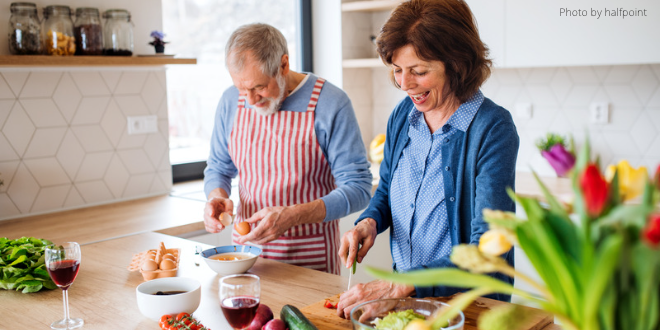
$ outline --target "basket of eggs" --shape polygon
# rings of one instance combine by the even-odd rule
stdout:
[[[178,270],[180,250],[179,248],[173,248],[167,249],[162,241],[158,248],[145,251],[133,255],[132,260],[128,268],[129,271],[140,271],[145,281],[151,280],[157,278],[172,277],[176,276]]]

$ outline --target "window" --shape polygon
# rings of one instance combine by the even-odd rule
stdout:
[[[231,33],[238,27],[245,24],[257,22],[267,23],[276,27],[283,33],[288,42],[291,68],[295,71],[311,71],[311,52],[309,12],[309,0],[163,0],[163,21],[165,40],[169,42],[166,46],[166,53],[184,57],[197,58],[197,65],[172,67],[167,70],[167,85],[169,117],[170,159],[173,166],[174,182],[201,178],[209,152],[209,144],[214,124],[213,120],[217,104],[224,90],[233,84],[225,67],[224,47]]]

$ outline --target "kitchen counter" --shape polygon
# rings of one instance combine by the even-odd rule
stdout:
[[[69,291],[70,316],[85,319],[85,329],[157,329],[157,323],[142,316],[137,306],[135,288],[144,281],[140,272],[128,272],[127,267],[131,261],[133,254],[158,247],[161,241],[169,248],[182,248],[178,276],[196,278],[202,285],[202,297],[200,305],[194,316],[206,326],[216,330],[229,328],[220,310],[217,293],[219,276],[202,261],[198,267],[194,265],[194,249],[196,245],[210,247],[203,244],[158,233],[145,233],[94,243],[82,246],[82,259],[80,271]],[[262,283],[262,302],[272,308],[277,316],[283,304],[291,304],[300,308],[341,292],[347,286],[347,278],[260,258],[249,271],[260,276]],[[51,322],[62,318],[62,294],[60,289],[27,294],[14,291],[0,290],[0,315],[12,315],[12,329],[48,329]]]
[[[43,238],[47,238],[52,241],[76,241],[82,245],[114,238],[141,233],[157,231],[171,235],[175,235],[204,229],[203,222],[203,214],[204,202],[200,201],[169,196],[153,197],[80,209],[3,221],[0,221],[0,236],[12,239],[28,236]]]
[[[143,233],[130,236],[82,245],[82,260],[79,274],[69,290],[70,316],[84,319],[86,329],[157,329],[157,323],[141,315],[137,306],[135,288],[144,280],[139,272],[128,272],[127,267],[131,261],[133,254],[155,248],[162,242],[169,248],[181,248],[181,257],[177,276],[195,278],[202,284],[201,304],[193,316],[209,328],[217,330],[230,328],[219,308],[218,289],[219,276],[202,261],[199,266],[195,266],[195,245],[210,247],[196,242],[157,233]],[[347,284],[347,278],[270,260],[259,258],[249,272],[261,276],[261,301],[270,307],[277,317],[284,304],[291,304],[305,311],[310,319],[322,324],[321,318],[338,325],[332,329],[350,329],[350,322],[336,317],[333,311],[322,309],[318,312],[313,312],[325,298],[335,297],[344,290]],[[62,317],[62,290],[56,289],[27,294],[14,291],[0,290],[0,315],[12,315],[12,329],[48,328],[50,323]],[[476,329],[476,315],[470,315],[465,329]],[[554,329],[545,327],[552,319],[545,316],[543,322],[529,329]],[[475,304],[488,306],[496,301],[483,298]]]

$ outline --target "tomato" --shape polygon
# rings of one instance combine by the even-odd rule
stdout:
[[[196,324],[191,324],[189,325],[190,329],[191,330],[199,330],[200,328],[200,326]]]
[[[183,312],[181,313],[180,313],[176,316],[176,320],[179,321],[180,321],[185,318],[188,317],[190,317],[190,314]]]
[[[250,224],[247,222],[239,222],[235,224],[234,227],[238,234],[239,234],[242,236],[248,234],[251,230]]]
[[[172,320],[173,319],[171,315],[163,315],[160,320],[159,324],[161,328],[161,329],[166,330],[168,329],[170,324],[170,320]]]

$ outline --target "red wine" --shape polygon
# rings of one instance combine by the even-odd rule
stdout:
[[[63,260],[61,261],[56,261],[49,264],[48,271],[54,283],[63,289],[67,289],[73,282],[78,274],[80,263],[78,260]]]
[[[237,296],[224,299],[221,304],[221,308],[226,319],[231,326],[238,329],[243,329],[250,325],[256,314],[256,311],[259,305],[259,299],[249,296]]]

